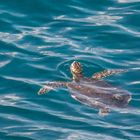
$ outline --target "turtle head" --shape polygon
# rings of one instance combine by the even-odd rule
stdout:
[[[81,64],[79,62],[75,61],[71,64],[70,69],[73,76],[73,79],[77,79],[78,77],[82,76],[83,69]]]
[[[72,73],[77,74],[81,74],[83,70],[82,67],[82,66],[79,62],[75,61],[71,64],[70,68],[71,72]]]

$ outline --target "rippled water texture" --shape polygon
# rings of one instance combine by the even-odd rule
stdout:
[[[72,140],[94,140],[98,139],[109,140],[140,140],[140,27],[140,0],[64,0],[0,0],[0,140],[53,140],[57,139]],[[67,89],[61,89],[53,91],[46,95],[42,96],[37,95],[38,91],[43,84],[49,81],[56,81],[58,80],[69,81],[71,77],[69,69],[70,63],[76,59],[83,64],[85,76],[90,76],[94,73],[106,69],[127,69],[128,72],[106,78],[106,80],[117,86],[129,91],[132,95],[132,100],[127,109],[116,112],[112,111],[109,116],[103,117],[99,116],[97,110],[81,104],[73,99],[70,95]]]

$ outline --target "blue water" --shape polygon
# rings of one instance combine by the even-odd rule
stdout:
[[[76,140],[94,140],[98,139],[107,140],[140,140],[140,27],[140,0],[78,0],[0,0],[0,140]],[[94,73],[106,69],[128,69],[128,72],[106,78],[106,80],[117,86],[129,91],[132,96],[132,100],[129,105],[125,110],[113,111],[107,116],[103,117],[99,116],[97,110],[81,104],[73,99],[70,95],[68,90],[63,88],[42,96],[37,95],[38,90],[47,82],[52,81],[69,81],[71,77],[69,66],[75,60],[81,62],[84,68],[84,72],[86,76],[90,76]]]

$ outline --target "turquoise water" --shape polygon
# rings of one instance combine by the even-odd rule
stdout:
[[[107,0],[105,1],[93,0],[25,0],[21,1],[17,0],[0,0],[0,140],[62,140],[94,140],[98,139],[107,140],[140,140],[140,51],[140,0]],[[50,81],[62,80],[66,81],[70,80],[71,76],[69,69],[70,64],[75,60],[81,62],[84,67],[84,72],[86,76],[90,76],[94,73],[106,69],[128,69],[128,72],[121,74],[112,76],[105,79],[113,84],[129,91],[132,95],[132,100],[129,105],[124,111],[123,109],[117,112],[113,111],[108,116],[104,117],[99,116],[97,110],[81,104],[73,99],[70,95],[67,89],[61,89],[53,91],[46,95],[40,96],[36,94],[43,84]]]

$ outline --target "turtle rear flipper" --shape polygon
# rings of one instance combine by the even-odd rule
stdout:
[[[96,98],[89,98],[88,96],[80,94],[81,93],[71,93],[72,98],[73,98],[78,101],[81,102],[81,103],[91,107],[99,109],[99,115],[103,116],[108,115],[109,111],[109,109],[107,105],[99,101],[98,102],[98,98],[96,101]]]
[[[103,109],[99,109],[99,114],[100,116],[104,116],[108,115],[110,111],[109,108],[105,108]]]

